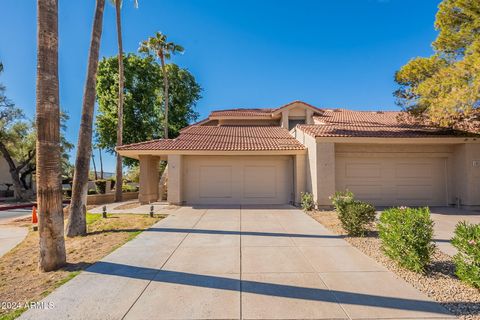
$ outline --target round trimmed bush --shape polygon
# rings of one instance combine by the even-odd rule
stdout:
[[[399,208],[391,208],[382,212],[378,226],[379,234],[382,244],[382,249],[386,255],[403,267],[416,272],[422,272],[429,263],[435,247],[432,241],[433,237],[433,221],[431,220],[429,208],[413,208],[401,207]]]
[[[453,259],[456,268],[455,272],[459,279],[477,288],[480,288],[480,224],[471,224],[467,222],[460,222],[456,227],[452,241],[452,243],[458,252]]]
[[[339,219],[341,222],[342,226],[350,236],[364,236],[368,230],[368,226],[375,220],[375,208],[373,205],[360,201],[356,200],[352,200],[342,205],[338,211],[337,211]]]

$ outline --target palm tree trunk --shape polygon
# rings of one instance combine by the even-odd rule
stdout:
[[[168,89],[169,89],[168,77],[165,64],[163,53],[160,54],[160,55],[162,70],[164,78],[164,99],[165,106],[164,133],[164,139],[168,139],[168,121],[169,101]]]
[[[58,269],[66,263],[66,257],[64,235],[64,226],[62,202],[60,131],[59,87],[58,74],[58,0],[37,0],[37,72],[36,95],[36,118],[37,140],[36,146],[37,152],[36,158],[37,190],[37,200],[39,216],[39,245],[40,249],[39,260],[39,266],[42,271],[50,271]]]
[[[96,92],[96,77],[98,66],[99,52],[102,29],[105,0],[97,0],[94,17],[89,54],[87,71],[82,108],[82,115],[78,143],[72,191],[72,196],[66,233],[68,237],[85,235],[87,231],[86,226],[86,208],[90,163],[90,159],[92,152],[92,130]]]
[[[94,172],[94,179],[97,180],[98,180],[98,176],[97,172],[96,167],[94,156],[92,153],[92,161]]]
[[[117,39],[118,43],[118,55],[119,77],[118,107],[118,113],[117,117],[118,121],[117,128],[117,148],[123,144],[123,94],[124,87],[123,52],[122,38],[121,25],[121,0],[115,0],[116,10]],[[115,201],[117,202],[122,201],[122,188],[123,182],[122,163],[122,159],[121,155],[117,152],[116,161],[116,173],[115,196]]]
[[[100,179],[104,179],[103,165],[102,154],[102,150],[103,149],[99,148],[99,152],[100,168]]]

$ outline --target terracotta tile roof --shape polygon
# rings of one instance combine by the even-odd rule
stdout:
[[[213,111],[211,112],[209,117],[241,117],[239,118],[246,117],[260,117],[271,118],[273,109],[267,109],[263,108],[261,109],[237,109],[221,110]]]
[[[182,132],[176,139],[165,139],[155,140],[122,146],[117,150],[174,150],[207,151],[270,151],[293,150],[302,150],[306,148],[293,137],[290,134],[287,130],[279,127],[271,127],[219,126],[193,126]]]
[[[317,137],[387,137],[410,138],[421,137],[444,136],[455,136],[451,130],[404,123],[397,119],[401,112],[385,111],[376,112],[364,111],[356,111],[339,109],[333,110],[323,110],[322,114],[314,116],[316,125],[298,125],[299,129],[310,135]]]
[[[315,110],[317,111],[315,112],[322,112],[322,109],[319,108],[310,104],[299,100],[294,100],[296,101],[293,101],[277,108],[272,111],[273,112],[275,112],[294,104],[302,104],[307,106]]]
[[[284,105],[277,108],[244,108],[232,109],[220,110],[212,111],[209,117],[241,117],[239,118],[246,117],[260,117],[271,118],[273,113],[282,109],[288,107],[293,104],[303,104],[317,110],[317,112],[321,112],[322,110],[310,104],[306,103],[302,101],[297,100]]]
[[[205,118],[205,119],[198,121],[187,126],[179,130],[181,131],[178,132],[182,132],[192,127],[193,126],[217,126],[218,124],[218,120],[212,120],[209,118]]]

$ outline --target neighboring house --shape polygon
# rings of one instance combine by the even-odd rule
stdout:
[[[7,187],[7,185],[11,185],[12,184],[12,180],[8,164],[1,154],[0,155],[0,198],[2,198],[7,197],[7,189],[13,190],[13,187]],[[8,196],[13,196],[12,191],[8,191]]]
[[[458,204],[468,207],[480,206],[480,139],[441,129],[403,123],[398,121],[399,112],[371,112],[340,109],[320,109],[299,100],[275,109],[239,109],[215,111],[206,119],[183,129],[179,137],[172,139],[162,139],[121,146],[117,150],[122,156],[140,159],[140,193],[139,198],[142,203],[158,201],[158,160],[168,160],[168,202],[176,204],[275,204],[300,203],[301,192],[311,192],[319,207],[331,205],[329,198],[335,191],[349,189],[360,199],[382,206],[418,205],[439,206]]]
[[[0,198],[9,198],[15,196],[13,185],[13,180],[10,172],[10,168],[7,162],[4,157],[0,153]],[[32,174],[29,174],[24,177],[24,181],[26,185],[31,189],[24,194],[29,195],[35,193],[35,184],[32,180],[33,178]]]

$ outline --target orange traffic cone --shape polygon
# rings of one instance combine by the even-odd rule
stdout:
[[[37,231],[38,227],[37,226],[38,221],[37,212],[36,206],[33,206],[32,209],[32,224],[34,224],[33,229],[35,231]]]

